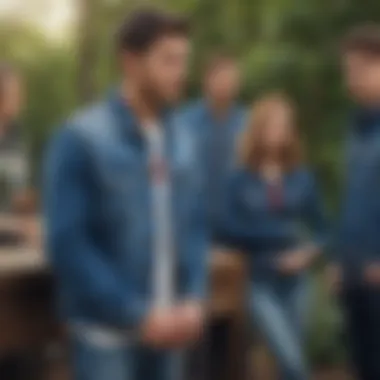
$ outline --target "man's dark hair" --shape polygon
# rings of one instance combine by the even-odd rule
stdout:
[[[357,27],[351,30],[346,36],[343,41],[342,48],[343,53],[354,53],[354,52],[367,54],[369,55],[380,56],[380,25],[374,24],[365,24]]]
[[[141,10],[135,12],[126,19],[122,24],[117,35],[117,47],[119,52],[127,51],[128,52],[139,53],[144,52],[150,48],[157,40],[167,36],[188,36],[189,32],[189,25],[188,20],[184,17],[157,10]]]

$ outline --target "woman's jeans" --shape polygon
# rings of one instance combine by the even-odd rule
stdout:
[[[251,286],[250,308],[252,321],[257,326],[264,337],[277,360],[282,380],[304,380],[308,379],[308,375],[305,358],[304,339],[307,319],[309,292],[309,281],[304,277],[278,277],[268,281],[262,280],[253,282]]]
[[[162,351],[157,351],[134,344],[130,344],[101,346],[77,336],[72,339],[72,353],[71,351],[73,380],[182,380],[181,367],[181,354],[177,353]]]

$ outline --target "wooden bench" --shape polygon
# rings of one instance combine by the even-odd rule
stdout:
[[[58,325],[54,316],[54,309],[52,303],[52,281],[47,264],[42,253],[39,223],[38,219],[29,217],[20,219],[16,217],[0,215],[0,230],[13,232],[19,231],[25,235],[20,244],[0,246],[0,359],[1,363],[0,372],[4,370],[5,363],[3,359],[15,356],[15,366],[24,366],[23,372],[31,373],[27,378],[34,379],[31,371],[37,372],[36,365],[43,356],[44,349],[47,345],[58,333]],[[11,376],[18,378],[13,371]],[[15,370],[13,365],[11,371]],[[4,376],[1,372],[0,376]]]

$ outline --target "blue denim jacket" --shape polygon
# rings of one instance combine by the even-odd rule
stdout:
[[[335,249],[338,261],[342,262],[347,272],[348,280],[357,280],[361,273],[362,266],[367,262],[380,260],[380,153],[380,110],[359,110],[354,116],[347,143],[346,158],[346,180],[343,198],[343,205]]]
[[[220,216],[219,213],[227,184],[227,180],[236,167],[236,155],[235,155],[237,139],[244,126],[245,118],[245,112],[242,106],[236,105],[232,106],[224,119],[219,121],[212,115],[210,107],[205,100],[199,100],[194,103],[187,106],[183,109],[180,115],[182,123],[187,124],[189,129],[195,130],[200,137],[202,145],[202,152],[203,168],[207,182],[207,186],[209,215],[213,225]]]
[[[274,270],[274,257],[282,251],[298,247],[304,244],[313,244],[322,248],[326,245],[328,237],[328,224],[323,205],[313,176],[306,168],[298,168],[284,177],[279,196],[281,197],[279,206],[272,206],[270,198],[270,192],[265,182],[258,173],[253,173],[243,169],[236,172],[230,180],[225,199],[223,217],[219,225],[218,231],[219,239],[229,245],[236,246],[246,251],[251,255],[254,271],[263,276],[269,270]]]
[[[57,280],[64,316],[69,320],[108,326],[133,327],[143,318],[151,304],[152,223],[147,157],[147,148],[131,109],[122,101],[119,95],[114,94],[108,99],[78,113],[56,135],[51,142],[45,162],[44,198],[47,227],[47,249]],[[204,297],[206,282],[207,235],[202,186],[198,165],[197,140],[190,132],[172,123],[170,115],[164,115],[161,124],[164,128],[167,141],[172,190],[175,245],[177,254],[178,294],[184,297],[199,298]]]

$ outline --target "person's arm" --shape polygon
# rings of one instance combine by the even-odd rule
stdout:
[[[260,250],[261,247],[266,245],[270,240],[272,244],[274,239],[283,240],[287,236],[285,230],[283,236],[280,234],[273,235],[272,231],[262,227],[259,222],[253,226],[252,219],[249,214],[250,211],[244,205],[240,189],[244,186],[244,174],[238,173],[234,173],[231,177],[228,183],[223,204],[223,208],[217,228],[217,238],[225,244],[232,246],[239,249],[248,249],[252,252]]]
[[[309,251],[310,255],[315,257],[325,251],[328,247],[330,235],[328,219],[324,204],[316,181],[314,177],[310,176],[308,186],[307,200],[306,201],[304,218],[307,226],[311,233],[311,242],[305,249]]]
[[[225,244],[235,246],[244,247],[249,242],[252,230],[248,231],[238,211],[238,196],[240,184],[240,177],[235,174],[231,176],[227,183],[222,209],[220,213],[220,220],[217,221],[216,232],[217,238]]]
[[[328,235],[327,218],[324,209],[323,203],[320,196],[315,179],[307,173],[305,193],[305,204],[303,209],[302,222],[306,225],[308,232],[311,237],[305,241],[301,242],[301,245],[283,255],[279,259],[278,266],[281,271],[288,273],[296,273],[310,266],[324,251],[326,247],[328,239]]]
[[[210,235],[207,220],[207,208],[205,204],[204,195],[199,193],[194,197],[195,203],[191,211],[192,213],[188,229],[189,227],[187,242],[185,249],[185,271],[186,275],[185,282],[185,294],[187,298],[198,300],[202,302],[207,295],[208,273],[208,267],[210,251]]]
[[[328,233],[327,220],[322,201],[318,191],[315,179],[307,174],[306,181],[307,179],[306,188],[304,188],[305,202],[301,222],[303,222],[308,231],[308,235],[311,235],[309,239],[302,240],[298,246],[285,252],[277,258],[277,268],[282,272],[288,274],[295,274],[308,268],[325,249],[328,238]]]
[[[138,324],[146,311],[145,307],[132,289],[127,289],[117,267],[108,260],[106,252],[101,252],[89,233],[92,187],[88,157],[82,143],[72,130],[64,129],[51,143],[45,160],[44,181],[44,204],[47,232],[47,247],[53,269],[59,282],[73,289],[84,302],[95,310],[100,320],[121,326],[129,326]]]
[[[190,112],[190,108],[181,114],[182,121],[179,125],[190,134],[186,137],[192,140],[193,156],[194,163],[193,184],[191,199],[190,217],[188,222],[186,234],[187,237],[184,249],[184,273],[185,277],[184,282],[184,292],[186,298],[195,300],[197,302],[203,302],[208,292],[208,278],[209,270],[208,266],[209,262],[211,246],[210,225],[208,218],[207,195],[207,187],[206,183],[207,177],[207,171],[205,170],[204,159],[203,139],[192,120],[195,112]]]

